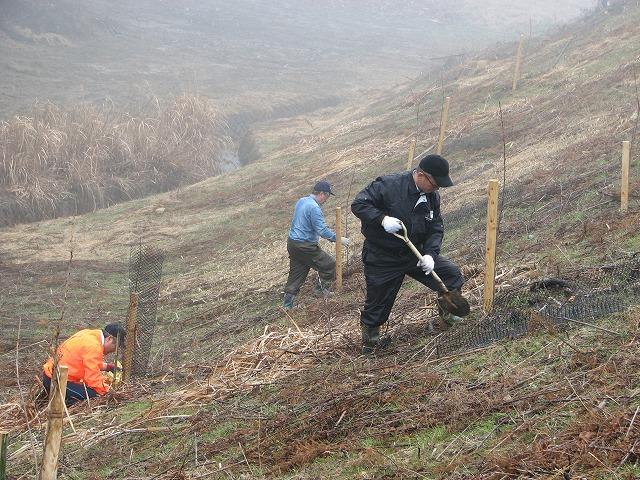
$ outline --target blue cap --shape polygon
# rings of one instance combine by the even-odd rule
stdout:
[[[314,187],[314,192],[321,192],[328,193],[331,195],[336,195],[332,192],[330,183],[324,180],[317,182]]]

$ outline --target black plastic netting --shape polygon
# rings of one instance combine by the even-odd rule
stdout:
[[[640,257],[637,256],[627,261],[611,265],[568,270],[555,277],[533,282],[528,285],[506,291],[497,296],[494,303],[496,306],[492,313],[476,322],[462,323],[458,327],[444,333],[434,343],[435,356],[439,357],[485,346],[503,339],[514,338],[542,328],[563,330],[572,326],[590,324],[600,318],[624,310],[631,305],[637,304],[640,299]]]
[[[139,376],[146,374],[151,350],[156,322],[157,305],[164,258],[164,252],[151,246],[139,244],[131,248],[129,265],[130,293],[138,295],[136,322],[136,340],[133,357],[132,374]]]

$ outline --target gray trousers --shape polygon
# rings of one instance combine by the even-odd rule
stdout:
[[[284,291],[289,294],[297,295],[301,287],[304,283],[309,272],[312,268],[317,271],[322,282],[333,282],[335,278],[335,272],[336,266],[335,259],[330,255],[322,250],[317,243],[303,242],[299,242],[287,239],[287,250],[289,255],[290,265],[288,279]]]

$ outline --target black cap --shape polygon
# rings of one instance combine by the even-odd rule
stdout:
[[[111,323],[105,326],[103,330],[104,334],[116,338],[119,336],[120,344],[121,347],[124,346],[126,331],[124,327],[118,322],[114,322],[116,323]]]
[[[314,187],[314,192],[321,192],[328,193],[331,195],[336,195],[332,192],[330,183],[324,180],[317,182]]]
[[[430,154],[421,159],[419,163],[419,169],[431,175],[439,187],[449,187],[453,185],[453,183],[449,175],[449,165],[446,159],[439,155],[434,154]]]

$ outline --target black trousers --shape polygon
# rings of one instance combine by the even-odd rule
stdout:
[[[287,246],[290,262],[290,266],[288,278],[284,291],[289,294],[297,295],[300,289],[304,283],[311,268],[315,269],[323,282],[331,282],[335,280],[336,266],[335,259],[330,255],[322,250],[317,243],[303,242],[298,242],[288,239]]]
[[[372,328],[384,324],[388,319],[400,288],[406,274],[433,290],[438,291],[437,284],[432,275],[425,275],[421,268],[417,267],[417,260],[414,256],[410,263],[399,261],[397,265],[389,266],[386,261],[384,266],[373,263],[365,262],[364,269],[367,290],[365,304],[361,314],[361,323]],[[459,267],[448,258],[440,255],[434,256],[435,271],[449,290],[460,289],[464,283]]]
[[[98,396],[98,393],[93,389],[81,383],[67,382],[65,402],[68,407],[82,400],[89,398],[94,398]],[[51,379],[47,375],[43,373],[42,380],[47,393],[49,393],[51,386]]]

